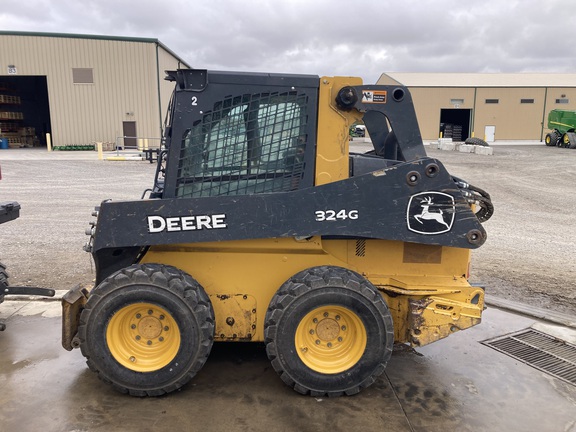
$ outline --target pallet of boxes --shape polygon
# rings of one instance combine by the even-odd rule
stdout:
[[[3,148],[18,148],[39,146],[40,143],[36,135],[34,127],[28,127],[24,126],[24,116],[22,112],[17,110],[21,104],[21,98],[18,96],[4,94],[0,94],[0,146]]]

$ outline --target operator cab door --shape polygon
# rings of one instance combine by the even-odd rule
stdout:
[[[191,198],[230,195],[242,195],[289,191],[313,186],[318,89],[319,78],[304,76],[263,76],[256,74],[241,75],[247,83],[239,85],[234,78],[224,73],[208,73],[208,81],[203,91],[196,92],[176,88],[172,116],[170,146],[164,198],[173,197]],[[303,84],[286,86],[286,82]]]

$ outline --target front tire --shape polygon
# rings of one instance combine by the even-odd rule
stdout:
[[[200,285],[192,277],[173,267],[155,264],[132,265],[111,275],[92,291],[81,315],[78,334],[82,353],[86,358],[89,367],[104,381],[113,385],[118,391],[136,396],[157,396],[177,390],[185,384],[201,369],[208,357],[213,343],[214,327],[214,314],[209,298]]]
[[[545,144],[548,146],[557,146],[559,139],[559,134],[555,131],[551,131],[553,132],[548,133],[545,138]]]
[[[370,282],[358,274],[343,268],[325,266],[308,269],[296,275],[283,284],[270,303],[265,322],[265,339],[267,353],[273,367],[284,382],[298,392],[316,397],[329,396],[352,395],[369,386],[382,374],[391,355],[394,341],[392,317],[382,296]]]

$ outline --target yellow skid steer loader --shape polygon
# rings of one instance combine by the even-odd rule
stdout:
[[[78,287],[67,293],[63,301],[63,346],[68,350],[79,347],[93,372],[120,391],[138,396],[161,395],[181,388],[203,367],[214,341],[248,341],[265,343],[268,357],[283,381],[300,393],[315,396],[353,395],[373,383],[386,367],[395,342],[421,346],[480,323],[484,302],[484,289],[471,286],[467,279],[471,250],[484,244],[487,235],[481,225],[494,211],[488,194],[450,175],[439,161],[426,156],[409,91],[403,86],[362,85],[360,78],[299,75],[218,72],[194,69],[167,72],[175,87],[164,130],[165,150],[160,153],[153,188],[145,193],[146,199],[134,201],[104,201],[96,209],[86,250],[92,254],[96,269],[95,287],[89,291]],[[374,149],[362,155],[349,152],[349,127],[363,123]]]

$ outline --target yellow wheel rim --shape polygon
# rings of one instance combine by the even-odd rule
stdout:
[[[123,366],[131,370],[141,372],[149,372],[158,370],[169,364],[175,357],[180,347],[181,339],[179,327],[171,315],[164,309],[156,305],[147,303],[135,303],[122,308],[113,315],[107,327],[106,333],[107,345],[113,357]]]
[[[365,327],[358,315],[346,308],[332,305],[327,305],[315,309],[308,313],[300,322],[296,330],[295,341],[296,349],[300,358],[304,364],[314,371],[326,374],[336,374],[347,370],[354,366],[363,356],[367,342],[367,337]]]
[[[564,144],[568,144],[570,143],[570,139],[568,135],[566,134],[564,134],[563,138],[563,142]]]

